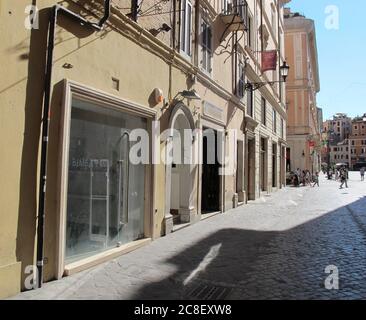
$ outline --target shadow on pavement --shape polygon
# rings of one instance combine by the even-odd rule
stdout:
[[[362,207],[366,202],[366,197],[345,207],[340,208],[312,221],[283,232],[268,232],[234,229],[224,229],[215,233],[169,259],[165,262],[175,266],[176,272],[163,280],[141,287],[131,299],[197,299],[201,300],[222,299],[366,299],[366,234],[355,222],[347,207],[351,206]],[[330,275],[325,273],[326,266],[335,265],[339,269],[340,291],[330,291],[325,288],[324,281]]]

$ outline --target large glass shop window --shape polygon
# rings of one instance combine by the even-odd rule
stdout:
[[[144,237],[144,218],[145,168],[143,164],[137,165],[131,164],[129,160],[129,151],[135,142],[130,142],[129,135],[132,130],[138,128],[147,129],[146,119],[137,117],[92,103],[74,99],[72,103],[69,158],[67,219],[66,250],[66,261],[69,263],[90,256],[97,253]]]

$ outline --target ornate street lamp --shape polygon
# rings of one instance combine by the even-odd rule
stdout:
[[[280,73],[283,79],[283,82],[286,82],[287,78],[288,77],[290,68],[286,61],[284,61],[282,66],[280,68]]]
[[[289,74],[290,67],[285,60],[282,65],[280,67],[280,74],[282,78],[282,80],[278,81],[262,82],[258,82],[250,83],[249,80],[245,86],[246,91],[247,90],[251,90],[254,91],[266,85],[272,85],[276,83],[285,83]]]

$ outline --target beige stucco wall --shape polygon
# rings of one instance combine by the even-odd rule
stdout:
[[[317,108],[316,96],[320,89],[317,56],[317,51],[315,37],[315,27],[313,21],[304,17],[294,17],[285,19],[286,54],[288,58],[289,64],[293,66],[290,70],[287,88],[288,114],[288,126],[287,137],[291,151],[291,170],[299,169],[318,171],[320,170],[320,164],[318,160],[318,156],[321,152],[320,135],[321,134]],[[316,146],[315,148],[309,146],[308,140],[314,141]]]
[[[60,203],[58,188],[59,184],[58,175],[60,166],[61,118],[63,104],[64,80],[68,79],[98,90],[156,110],[163,130],[167,129],[172,108],[163,108],[164,103],[184,89],[196,89],[202,100],[187,103],[195,122],[199,124],[203,102],[209,102],[223,110],[223,129],[238,129],[238,139],[245,141],[244,131],[245,99],[240,102],[233,94],[233,61],[228,54],[221,52],[220,41],[225,26],[218,17],[214,22],[213,34],[215,53],[212,73],[208,75],[178,55],[174,57],[169,46],[171,39],[167,34],[161,34],[155,39],[146,29],[159,27],[166,19],[150,20],[140,20],[138,25],[131,22],[124,16],[117,14],[115,8],[105,30],[96,33],[81,27],[68,19],[60,17],[56,32],[52,86],[52,117],[50,127],[46,216],[45,267],[45,281],[57,277],[57,232],[59,216],[58,208]],[[0,34],[2,46],[0,50],[0,148],[3,152],[0,161],[0,204],[0,298],[12,295],[24,288],[25,266],[34,264],[38,189],[38,173],[42,102],[49,8],[57,2],[51,0],[37,1],[40,30],[28,30],[24,27],[25,7],[33,2],[31,0],[1,0],[0,5]],[[268,100],[266,127],[260,125],[255,129],[256,147],[256,181],[259,182],[259,145],[261,136],[268,137],[268,192],[272,190],[271,172],[272,144],[280,141],[280,118],[284,119],[286,128],[286,115],[283,106],[275,103],[275,93],[268,88],[255,92],[254,121],[261,121],[261,96],[265,95]],[[155,220],[151,237],[156,238],[164,234],[165,198],[165,165],[155,165],[156,182],[153,213]],[[224,210],[232,208],[236,189],[236,175],[224,177]],[[165,102],[155,106],[150,97],[155,87],[163,89]],[[272,107],[277,109],[277,133],[274,133],[272,122]],[[258,14],[259,4],[252,0],[248,3],[253,14]],[[212,5],[211,10],[221,11],[221,2],[209,1]],[[193,72],[198,75],[194,84],[186,76]],[[120,90],[114,90],[112,78],[120,81]],[[79,14],[80,6],[71,6],[72,10]],[[91,7],[95,14],[100,15],[100,8]],[[249,62],[258,73],[255,60]],[[274,40],[270,37],[268,46],[274,46]],[[255,195],[260,195],[258,182]],[[256,49],[259,49],[259,41],[256,36]],[[90,15],[86,10],[83,14],[89,19]],[[245,37],[240,45],[245,49]],[[193,200],[199,207],[199,198]],[[159,151],[165,146],[162,140]],[[65,6],[72,1],[62,1]],[[276,168],[279,172],[280,165],[279,160]],[[199,176],[195,183],[198,189]],[[256,19],[255,31],[259,27]],[[73,68],[64,68],[66,64]]]
[[[25,278],[18,264],[22,261],[22,271],[28,265],[32,265],[34,261],[37,202],[37,167],[38,161],[41,112],[41,99],[44,81],[43,77],[47,24],[49,9],[57,1],[43,1],[37,5],[40,12],[40,29],[31,31],[24,28],[24,10],[30,1],[2,1],[0,26],[3,48],[0,53],[1,63],[1,73],[9,76],[0,78],[1,126],[1,148],[7,151],[1,159],[2,170],[1,177],[7,184],[1,184],[1,223],[0,237],[1,248],[0,255],[1,277],[7,278],[10,272],[17,277],[12,276],[13,281],[1,281],[1,295],[9,295],[18,291]],[[188,89],[186,73],[172,66],[170,82],[170,68],[166,61],[168,52],[161,51],[159,55],[151,53],[156,47],[143,46],[137,36],[112,31],[112,26],[125,31],[123,23],[114,15],[104,31],[97,33],[91,32],[60,16],[57,29],[52,84],[52,118],[50,128],[49,159],[47,194],[46,240],[45,255],[48,262],[45,268],[45,279],[53,279],[56,275],[56,228],[58,220],[57,209],[59,201],[57,192],[60,142],[60,122],[63,92],[63,79],[69,79],[110,94],[159,110],[163,106],[152,106],[150,97],[154,88],[162,89],[167,100],[184,89]],[[152,236],[157,237],[163,235],[165,167],[161,164],[156,166],[156,176],[155,223]],[[165,130],[168,125],[170,109],[161,113],[161,129]],[[112,78],[120,80],[120,91],[113,90]],[[63,68],[63,64],[72,64],[72,69]],[[77,8],[71,8],[77,12]]]
[[[56,1],[42,1],[38,6],[40,13],[40,29],[31,31],[24,28],[24,10],[29,1],[1,1],[1,20],[0,24],[2,48],[0,52],[1,74],[8,76],[0,78],[0,93],[1,149],[6,151],[1,159],[1,180],[8,182],[1,185],[0,264],[0,278],[6,277],[12,272],[12,281],[1,281],[1,296],[9,295],[18,291],[22,281],[18,262],[22,262],[22,271],[28,265],[32,265],[34,261],[37,200],[37,170],[41,112],[41,99],[44,81],[42,75],[44,68],[46,29],[49,9]],[[64,79],[70,79],[105,92],[148,106],[150,96],[154,88],[159,87],[167,94],[169,85],[169,66],[157,55],[149,54],[141,46],[116,32],[111,32],[110,26],[100,33],[90,32],[61,17],[57,31],[52,86],[52,117],[50,131],[47,201],[46,236],[45,256],[48,261],[45,268],[45,280],[55,278],[57,209],[58,202],[57,177],[59,163],[60,121]],[[164,203],[163,190],[157,190],[156,195],[157,223],[154,227],[154,236],[161,236]],[[186,80],[182,71],[172,68],[172,92],[177,92],[186,87]],[[156,167],[158,186],[164,181],[164,166]],[[112,77],[120,80],[120,91],[113,90]],[[72,64],[73,69],[66,69],[62,67],[66,63]]]
[[[2,151],[0,177],[2,182],[0,186],[0,284],[0,297],[8,296],[17,292],[21,286],[20,276],[22,268],[29,264],[33,264],[34,245],[36,217],[37,156],[40,120],[40,91],[43,83],[42,72],[42,63],[40,57],[44,57],[44,49],[41,39],[42,31],[31,37],[31,33],[24,28],[25,8],[31,1],[13,1],[7,0],[0,3],[0,35],[2,45],[0,51],[0,127],[1,131],[0,140],[0,147]],[[39,48],[37,53],[28,54],[30,45]],[[35,54],[39,57],[34,60]]]

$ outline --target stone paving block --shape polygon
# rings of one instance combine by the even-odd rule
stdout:
[[[366,299],[366,234],[364,230],[366,226],[366,184],[351,176],[351,188],[346,192],[339,190],[338,183],[322,179],[320,188],[288,188],[279,191],[266,198],[235,209],[226,214],[213,217],[153,242],[148,246],[106,263],[88,272],[48,284],[42,289],[22,294],[14,298],[23,299],[52,298],[75,299],[182,299],[187,289],[186,281],[191,278],[189,286],[205,281],[212,284],[234,288],[226,299],[269,299],[273,300],[286,299]],[[340,279],[340,291],[330,291],[325,289],[324,282],[327,276],[325,268],[331,265],[338,266]],[[212,259],[206,257],[212,248],[218,248]]]

